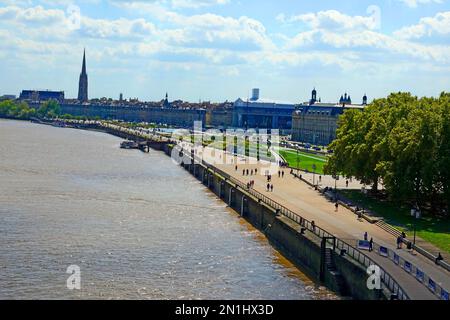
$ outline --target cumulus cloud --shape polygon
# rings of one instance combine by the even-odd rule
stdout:
[[[397,0],[401,2],[402,2],[411,8],[417,8],[419,5],[424,4],[439,3],[439,4],[443,3],[443,0]]]
[[[277,16],[277,20],[286,23],[305,23],[309,28],[316,29],[321,29],[334,30],[341,29],[345,30],[368,29],[376,29],[379,23],[378,18],[375,14],[371,16],[350,16],[342,13],[336,10],[328,10],[326,11],[320,11],[316,13],[309,13],[287,17],[282,14]]]
[[[395,32],[394,33],[395,36],[402,39],[418,39],[426,36],[441,35],[446,35],[450,34],[450,11],[436,13],[435,17],[427,17],[421,18],[418,24],[413,25],[402,28]]]

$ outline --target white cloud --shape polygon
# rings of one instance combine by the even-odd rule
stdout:
[[[401,2],[402,2],[411,8],[417,8],[419,5],[424,4],[438,3],[439,4],[443,3],[443,1],[441,0],[397,0]]]
[[[316,29],[336,30],[337,29],[349,30],[364,29],[377,29],[378,23],[376,16],[350,16],[342,13],[336,10],[328,10],[326,11],[320,11],[316,13],[309,13],[298,15],[296,15],[286,18],[284,14],[277,15],[277,20],[286,23],[294,23],[298,22],[306,24],[309,28]]]
[[[418,39],[426,36],[439,35],[446,35],[450,34],[450,11],[436,13],[435,17],[427,17],[421,18],[418,24],[413,25],[401,28],[393,34],[400,39]]]

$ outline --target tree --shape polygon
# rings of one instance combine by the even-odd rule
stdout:
[[[423,98],[419,99],[409,93],[394,93],[385,98],[375,100],[361,112],[354,110],[348,110],[340,117],[336,140],[329,146],[334,152],[324,169],[327,174],[338,172],[346,176],[353,176],[359,179],[365,184],[371,184],[376,190],[378,181],[382,182],[389,196],[403,201],[421,204],[437,204],[445,200],[447,208],[450,204],[450,93],[442,93],[439,99],[431,98]]]
[[[60,115],[61,115],[61,109],[57,101],[53,100],[48,100],[50,101],[47,101],[42,104],[41,105],[37,111],[37,114],[41,117],[47,117],[54,118]]]

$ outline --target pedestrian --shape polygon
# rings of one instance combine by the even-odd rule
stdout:
[[[369,251],[372,251],[373,249],[373,239],[372,236],[369,242]]]
[[[268,193],[270,189],[270,185],[268,182],[267,184],[267,191]]]
[[[348,189],[349,182],[350,181],[346,180],[346,186]]]
[[[440,263],[438,262],[443,260],[443,258],[440,252],[439,252],[437,257],[436,258],[435,263],[438,264]]]
[[[238,170],[238,166],[236,165],[235,167],[235,171],[237,171]]]
[[[243,173],[242,173],[244,177],[245,173],[245,169],[243,169]]]
[[[255,172],[255,176],[257,173],[258,169],[256,167]]]
[[[284,169],[282,172],[282,178],[284,178]]]
[[[397,249],[401,249],[402,247],[402,238],[403,237],[399,236],[397,238]]]
[[[335,212],[338,212],[338,209],[339,205],[337,201],[335,204]]]
[[[314,233],[315,231],[315,222],[313,219],[311,222],[311,227],[313,231]]]
[[[272,183],[271,188],[271,192],[273,192],[273,189],[274,187]]]
[[[321,182],[322,177],[323,176],[319,175],[319,182]]]
[[[251,171],[251,176],[253,176],[253,168]]]
[[[280,179],[281,175],[281,171],[278,171],[278,176]]]
[[[248,177],[249,173],[249,169],[246,169],[246,174]]]
[[[367,241],[368,239],[368,234],[366,231],[364,234],[364,240]]]

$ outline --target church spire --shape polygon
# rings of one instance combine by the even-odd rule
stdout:
[[[86,59],[85,50],[84,48],[83,57],[82,68],[81,73],[79,78],[79,82],[78,99],[81,102],[88,102],[88,78],[86,70]]]
[[[82,69],[82,74],[86,74],[86,63],[85,52],[85,48],[84,50],[83,56]]]

